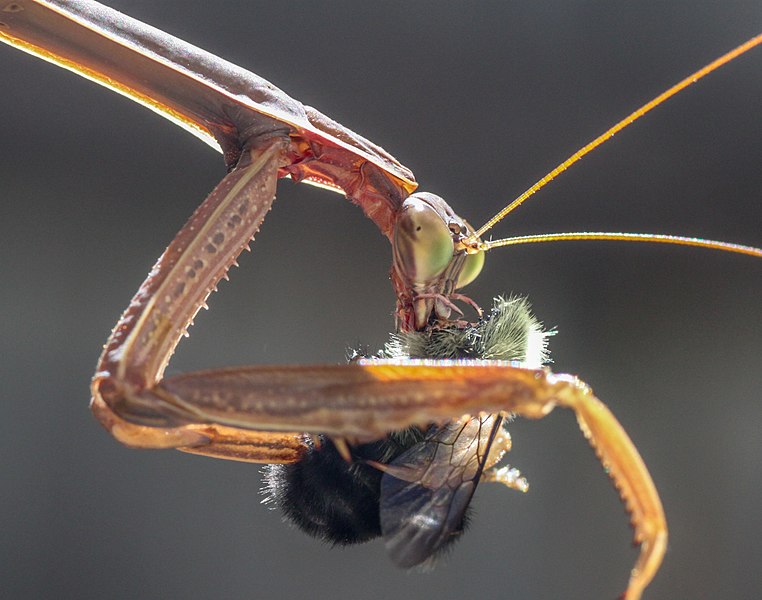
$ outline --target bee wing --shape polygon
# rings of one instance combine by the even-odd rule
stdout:
[[[380,514],[381,528],[387,550],[392,560],[400,567],[409,568],[425,562],[460,536],[465,526],[466,512],[481,475],[492,442],[502,423],[502,417],[494,414],[478,417],[466,417],[431,430],[422,441],[406,451],[388,465],[381,482]]]

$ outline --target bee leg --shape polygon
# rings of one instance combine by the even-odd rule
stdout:
[[[487,482],[501,483],[509,488],[523,492],[528,492],[529,485],[525,477],[522,476],[519,470],[508,465],[501,467],[496,466],[503,458],[505,454],[511,450],[512,446],[512,440],[509,432],[505,427],[501,427],[493,440],[480,481]]]
[[[486,470],[482,473],[481,482],[491,482],[500,483],[511,489],[523,492],[527,492],[529,488],[528,482],[524,476],[522,476],[519,470],[508,465],[502,467]]]
[[[504,417],[503,426],[500,427],[494,438],[490,447],[489,453],[485,462],[485,470],[493,467],[502,460],[505,454],[511,450],[512,446],[512,440],[509,432],[505,427],[505,415]]]

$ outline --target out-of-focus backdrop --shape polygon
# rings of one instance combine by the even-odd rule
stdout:
[[[532,487],[526,496],[487,484],[477,490],[473,528],[436,572],[409,575],[392,567],[380,542],[349,549],[330,549],[282,524],[279,515],[261,506],[259,468],[175,453],[127,450],[110,438],[88,413],[88,381],[106,335],[155,260],[182,223],[224,173],[221,157],[173,125],[104,89],[3,45],[0,49],[0,197],[0,589],[4,598],[424,598],[609,599],[621,592],[636,555],[621,504],[569,414],[557,413],[542,422],[515,422],[511,461],[525,472]],[[161,2],[113,0],[110,5],[242,65],[381,145],[414,171],[423,189],[442,195],[476,226],[573,151],[672,83],[758,32],[762,19],[759,0],[715,2],[329,2]],[[758,598],[762,555],[762,260],[701,250],[603,243],[561,243],[496,251],[468,294],[486,306],[498,292],[529,295],[540,318],[559,333],[552,340],[554,370],[579,374],[609,404],[639,448],[662,495],[672,534],[664,564],[646,598]],[[758,49],[684,92],[574,167],[497,228],[495,236],[588,229],[677,233],[762,245],[762,197],[762,50]],[[168,372],[246,363],[342,362],[346,345],[380,346],[393,325],[388,244],[358,210],[336,194],[284,181],[260,236],[181,346]]]

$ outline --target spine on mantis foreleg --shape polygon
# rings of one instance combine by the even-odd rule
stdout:
[[[182,413],[158,402],[150,391],[161,378],[169,358],[197,312],[255,234],[273,201],[278,168],[282,165],[288,141],[277,137],[260,141],[259,147],[244,153],[244,159],[235,170],[228,174],[195,212],[159,259],[117,324],[102,353],[93,382],[93,409],[97,417],[114,433],[115,420],[129,419],[137,426],[166,427],[185,424]]]
[[[575,378],[564,377],[557,395],[559,405],[574,410],[581,430],[595,451],[605,470],[614,483],[630,515],[634,533],[634,543],[640,546],[640,555],[631,573],[629,585],[623,596],[626,600],[637,600],[658,571],[667,547],[668,530],[663,508],[654,483],[640,455],[627,434],[607,407],[593,395],[589,387]]]

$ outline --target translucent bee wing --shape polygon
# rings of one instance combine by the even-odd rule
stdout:
[[[491,443],[502,424],[502,417],[494,414],[480,417],[467,417],[430,430],[422,441],[406,451],[386,467],[381,483],[380,515],[381,529],[389,556],[399,567],[410,568],[426,562],[458,538],[466,525],[468,507],[482,473]]]

